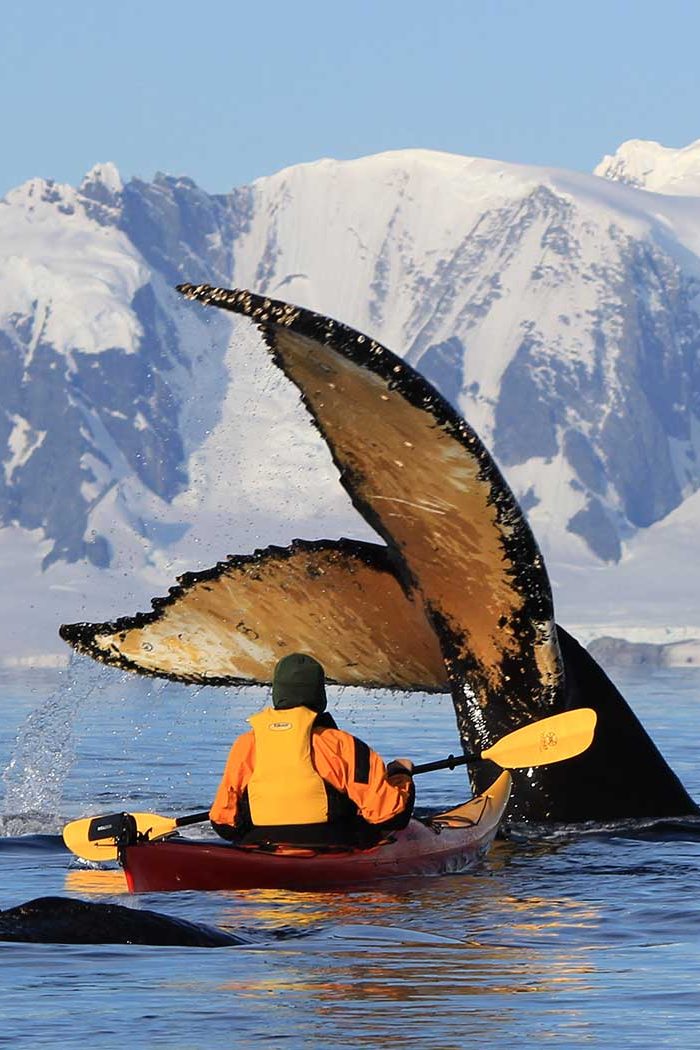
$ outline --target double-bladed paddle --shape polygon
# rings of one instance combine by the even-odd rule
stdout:
[[[488,760],[505,769],[527,768],[555,763],[575,756],[586,750],[592,741],[597,717],[593,709],[581,708],[549,717],[527,725],[505,736],[492,746],[477,754],[454,757],[412,767],[411,776],[442,769],[448,769],[482,760]],[[142,837],[151,840],[161,838],[181,827],[209,820],[209,811],[173,818],[151,813],[116,814],[84,818],[67,824],[62,831],[65,845],[76,855],[89,860],[116,860],[118,855],[119,840],[128,825]]]

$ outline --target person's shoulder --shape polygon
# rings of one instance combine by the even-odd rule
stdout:
[[[333,722],[333,726],[321,725],[317,723],[314,727],[313,735],[315,739],[322,741],[323,744],[337,748],[350,747],[354,747],[358,744],[363,747],[368,747],[362,740],[351,733],[339,727]]]
[[[232,744],[232,749],[248,748],[253,741],[254,743],[254,731],[251,729],[242,733],[236,737]]]

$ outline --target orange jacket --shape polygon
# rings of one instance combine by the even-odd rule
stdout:
[[[323,780],[342,793],[348,796],[357,807],[360,816],[370,824],[380,825],[402,814],[413,802],[413,786],[410,776],[400,774],[388,776],[384,762],[378,754],[347,732],[330,728],[313,728],[311,735],[311,758],[314,768]],[[210,818],[215,824],[235,825],[239,811],[239,803],[255,768],[255,735],[251,730],[237,738],[230,751],[223,776],[210,811]],[[285,824],[284,815],[280,814],[279,825]]]

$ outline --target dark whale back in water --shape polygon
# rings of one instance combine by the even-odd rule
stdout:
[[[481,751],[524,723],[577,706],[594,706],[600,718],[594,748],[573,762],[516,775],[510,813],[516,820],[584,820],[689,814],[697,809],[618,692],[586,653],[555,624],[551,590],[543,559],[519,505],[479,437],[429,383],[398,357],[373,340],[327,317],[245,291],[181,286],[185,296],[249,317],[260,329],[273,360],[300,391],[302,400],[330,452],[355,508],[385,541],[386,547],[347,540],[304,543],[233,557],[205,572],[184,575],[166,598],[154,600],[152,612],[108,623],[64,625],[60,633],[72,646],[108,664],[183,681],[234,685],[269,682],[276,659],[293,649],[311,652],[325,665],[330,681],[373,688],[451,692],[463,747]],[[484,787],[492,773],[477,766],[471,774],[475,787]]]
[[[42,897],[0,912],[0,941],[69,944],[130,944],[166,946],[221,947],[250,943],[243,939],[215,928],[197,924],[147,910],[139,910],[119,905],[96,903],[61,897]]]
[[[670,768],[619,691],[589,653],[562,628],[558,627],[558,637],[564,665],[564,702],[567,709],[588,706],[596,710],[598,718],[593,744],[584,754],[547,770],[552,794],[566,796],[566,820],[574,822],[599,819],[604,820],[644,817],[690,816],[700,812],[676,775]]]

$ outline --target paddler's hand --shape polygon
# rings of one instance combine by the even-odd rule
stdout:
[[[414,764],[409,758],[398,758],[391,761],[387,767],[387,776],[390,777],[397,775],[406,775],[411,776]]]

